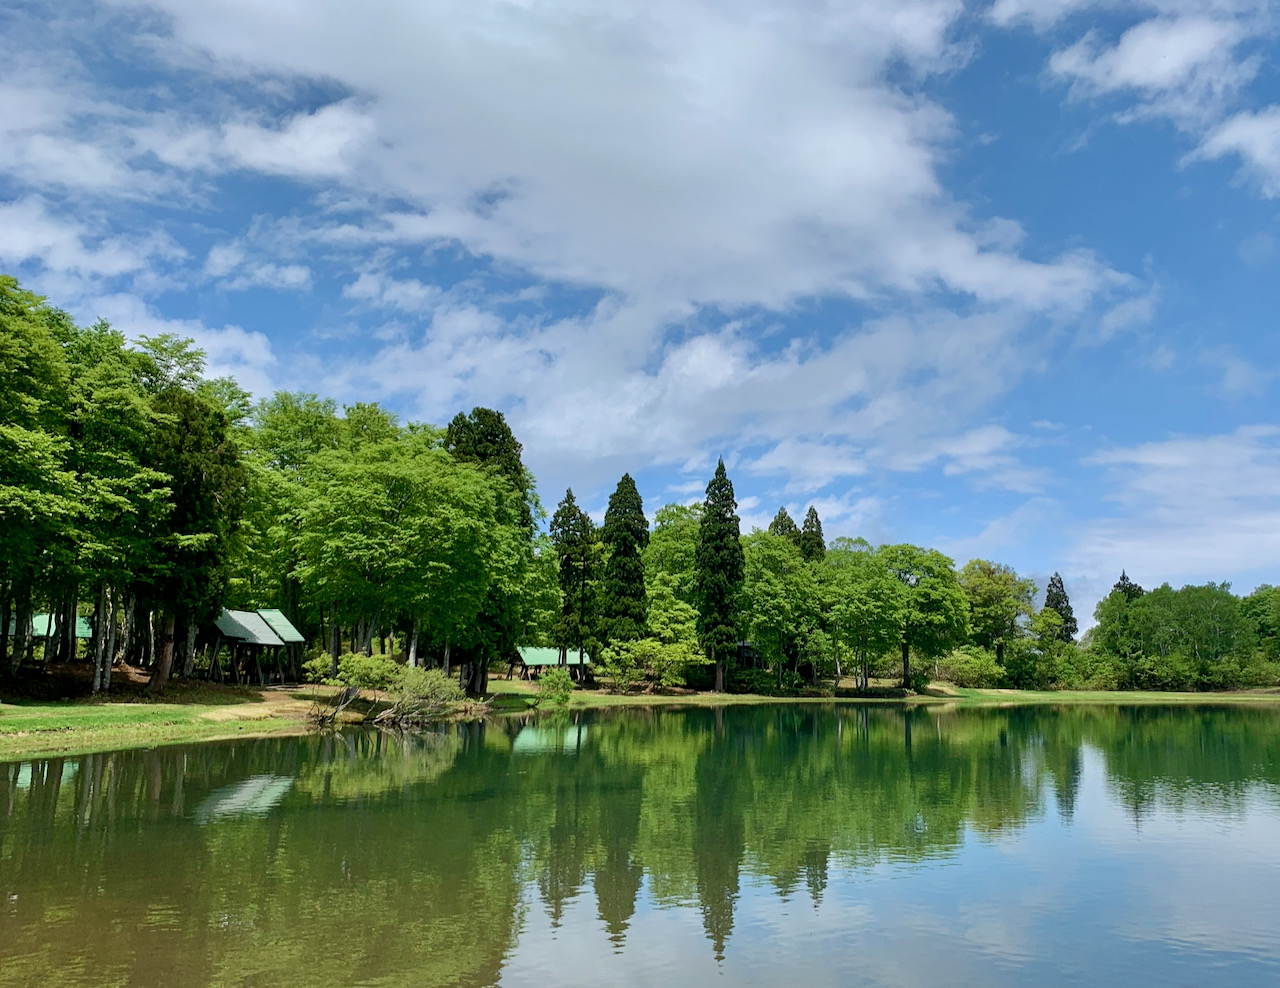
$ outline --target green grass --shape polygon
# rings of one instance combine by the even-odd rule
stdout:
[[[295,732],[304,729],[304,718],[308,703],[303,695],[203,686],[171,690],[163,700],[153,702],[137,698],[47,702],[0,702],[0,759],[76,753],[226,737]]]
[[[1245,705],[1263,705],[1280,703],[1280,690],[1266,690],[1219,692],[1104,691],[1014,691],[949,688],[955,696],[942,698],[944,702],[950,701],[961,707],[1030,705],[1045,704],[1200,705],[1224,704]]]

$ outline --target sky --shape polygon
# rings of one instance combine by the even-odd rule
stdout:
[[[1238,592],[1280,579],[1280,333],[1280,3],[1255,0],[982,0],[560,0],[251,0],[8,1],[0,11],[0,267],[85,322],[104,317],[132,337],[170,331],[196,340],[215,374],[230,374],[259,398],[281,389],[384,404],[405,419],[443,425],[458,411],[485,404],[507,414],[550,511],[568,486],[597,517],[622,472],[635,476],[648,509],[699,498],[720,456],[735,484],[744,530],[816,505],[827,535],[921,544],[1010,564],[1042,586],[1058,570],[1083,622],[1123,569],[1142,586],[1230,581]]]

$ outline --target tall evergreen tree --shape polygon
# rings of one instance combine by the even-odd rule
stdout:
[[[1062,622],[1058,632],[1059,637],[1066,642],[1073,641],[1078,629],[1078,625],[1061,577],[1059,573],[1055,572],[1048,582],[1044,606],[1057,612],[1062,617]]]
[[[780,507],[768,528],[770,534],[787,538],[800,549],[801,545],[801,531],[784,507]]]
[[[479,695],[487,692],[489,659],[494,654],[505,660],[514,655],[525,624],[518,588],[532,560],[533,518],[530,494],[531,483],[521,458],[522,449],[501,412],[477,406],[469,415],[457,414],[447,427],[444,445],[457,460],[476,463],[504,479],[517,498],[517,517],[526,537],[526,551],[520,570],[507,587],[492,586],[474,629],[474,644],[462,650],[460,657],[469,674],[466,681],[467,692]]]
[[[811,504],[806,514],[800,535],[799,546],[806,561],[812,562],[821,560],[825,554],[826,546],[820,519],[815,508]]]
[[[600,607],[601,637],[604,642],[631,641],[644,637],[647,612],[642,551],[649,543],[649,527],[643,512],[642,500],[630,474],[624,474],[610,498],[603,525],[602,536],[608,553],[605,565]]]
[[[721,459],[707,489],[699,530],[699,540],[695,556],[695,594],[698,613],[697,629],[705,651],[715,664],[715,690],[724,692],[726,663],[738,645],[738,609],[745,572],[744,554],[740,541],[740,525],[733,488]]]
[[[1113,586],[1112,593],[1119,592],[1123,594],[1127,600],[1131,602],[1143,596],[1146,591],[1140,586],[1127,577],[1127,573],[1122,569],[1122,575],[1115,585]]]
[[[559,561],[558,577],[561,594],[561,616],[556,628],[557,643],[564,657],[569,648],[577,648],[580,659],[587,648],[593,613],[593,584],[597,576],[596,529],[590,517],[577,504],[572,490],[568,489],[551,519],[550,534]]]
[[[521,523],[532,536],[533,527],[532,509],[529,503],[529,479],[522,461],[522,446],[517,440],[501,412],[477,406],[469,415],[458,413],[446,428],[445,445],[457,460],[479,463],[503,476],[519,496],[521,503]]]

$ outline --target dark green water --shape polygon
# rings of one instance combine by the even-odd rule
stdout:
[[[213,744],[0,765],[0,985],[423,985],[790,984],[1001,985],[1280,984],[1280,711],[1200,708],[1068,708],[906,713],[894,708],[780,706],[658,712],[627,709],[570,718],[464,725],[425,739],[396,740],[376,734]]]

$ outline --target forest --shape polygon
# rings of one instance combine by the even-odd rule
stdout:
[[[459,413],[444,427],[407,422],[375,404],[344,405],[310,394],[280,392],[256,403],[234,380],[206,376],[204,356],[190,341],[167,335],[131,339],[103,321],[84,327],[6,275],[0,279],[0,685],[68,666],[82,670],[87,690],[107,691],[120,664],[145,671],[156,694],[173,678],[222,675],[211,624],[223,608],[279,608],[307,639],[281,675],[340,681],[363,657],[442,671],[473,696],[488,692],[490,672],[509,669],[520,646],[545,646],[588,659],[595,684],[622,692],[684,688],[776,695],[866,692],[890,682],[919,692],[935,679],[970,688],[1214,690],[1274,686],[1280,679],[1280,588],[1264,586],[1241,598],[1225,583],[1145,591],[1123,574],[1082,636],[1059,575],[1043,589],[998,562],[976,559],[961,565],[934,549],[826,537],[813,507],[799,524],[782,508],[767,529],[741,533],[733,485],[721,461],[700,503],[665,505],[649,519],[632,476],[621,477],[598,525],[567,490],[552,511],[544,508],[516,437],[500,412],[482,407]]]

